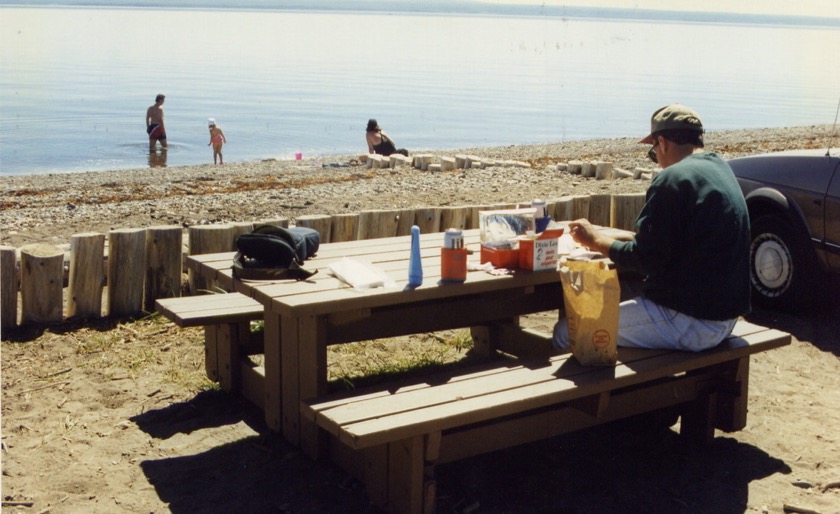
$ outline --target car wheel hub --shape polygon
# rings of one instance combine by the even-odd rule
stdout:
[[[791,278],[791,258],[785,245],[781,244],[778,240],[772,238],[763,241],[759,243],[756,249],[754,258],[755,274],[758,281],[765,287],[769,289],[776,290],[784,288]]]

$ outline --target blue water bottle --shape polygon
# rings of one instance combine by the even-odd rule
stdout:
[[[420,243],[419,245],[420,230],[419,226],[415,225],[411,227],[411,245],[409,265],[408,284],[411,287],[417,287],[421,285],[423,280],[423,273],[420,252]]]

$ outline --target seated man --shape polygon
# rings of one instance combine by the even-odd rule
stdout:
[[[598,231],[584,218],[570,223],[570,234],[583,246],[609,256],[618,267],[645,275],[642,294],[620,304],[618,346],[699,351],[716,346],[730,333],[738,318],[750,311],[750,287],[749,264],[750,228],[746,204],[733,173],[727,163],[715,153],[704,151],[703,126],[697,114],[685,106],[673,104],[656,110],[651,119],[651,133],[639,142],[653,145],[647,155],[663,169],[652,182],[646,194],[646,203],[637,218],[635,237],[627,241],[616,240]],[[555,348],[565,349],[570,345],[565,319],[555,326],[553,341]]]

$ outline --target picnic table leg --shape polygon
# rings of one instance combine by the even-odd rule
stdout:
[[[263,396],[266,423],[271,430],[282,431],[282,403],[281,364],[281,317],[275,313],[266,310],[265,315],[264,338],[264,370],[265,374]]]
[[[215,325],[206,325],[205,330],[205,371],[209,379],[214,382],[219,382],[219,377],[217,351],[217,338],[219,337],[217,331],[218,327]]]
[[[473,351],[482,356],[490,356],[494,354],[500,349],[501,343],[501,339],[493,323],[489,323],[484,325],[474,326],[470,328],[472,339],[473,337]],[[518,326],[520,317],[516,316],[506,320],[499,321]]]
[[[304,316],[298,319],[298,390],[298,397],[294,400],[287,395],[288,401],[294,401],[295,409],[288,408],[288,413],[284,413],[284,418],[294,415],[296,422],[299,426],[300,444],[305,453],[316,459],[326,454],[327,446],[326,434],[321,434],[316,424],[312,421],[300,416],[300,404],[301,400],[322,396],[327,393],[327,347],[326,342],[327,328],[326,321],[322,318],[314,316]]]
[[[240,389],[240,373],[241,345],[246,342],[250,336],[250,322],[221,324],[216,326],[216,348],[218,381],[222,390],[229,392]]]
[[[750,357],[746,356],[736,361],[727,363],[722,369],[722,379],[721,392],[718,396],[715,427],[727,432],[739,431],[746,427],[749,379],[749,367]]]
[[[434,511],[434,484],[427,491],[425,479],[425,443],[426,436],[422,435],[388,444],[388,499],[387,510],[393,512],[402,512],[416,514],[421,514]],[[428,500],[432,505],[424,505],[424,500]]]

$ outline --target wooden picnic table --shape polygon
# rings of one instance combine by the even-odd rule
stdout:
[[[286,439],[313,454],[317,453],[317,428],[300,416],[300,402],[327,394],[327,346],[336,344],[466,327],[485,327],[502,322],[508,328],[519,321],[517,316],[562,308],[562,288],[557,272],[516,270],[512,275],[494,275],[482,270],[469,272],[465,283],[440,283],[440,254],[444,233],[421,234],[420,242],[424,278],[422,285],[414,289],[407,289],[410,236],[322,244],[315,257],[305,262],[305,268],[318,270],[317,274],[305,281],[243,281],[234,279],[231,271],[232,253],[198,255],[188,258],[187,267],[226,290],[237,292],[256,300],[265,307],[264,369],[244,366],[234,388],[242,390],[264,409],[269,428],[281,431]],[[343,258],[358,258],[374,264],[396,282],[397,287],[356,290],[328,273],[328,266]],[[474,251],[467,262],[479,264],[479,230],[466,230],[463,235],[467,248]],[[236,362],[218,362],[219,366],[238,367]]]

